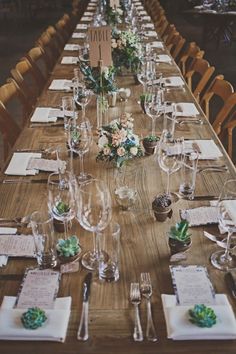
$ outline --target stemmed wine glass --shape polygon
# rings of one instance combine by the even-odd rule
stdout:
[[[157,158],[159,165],[163,171],[167,172],[167,187],[166,191],[167,195],[170,195],[170,175],[180,169],[182,161],[183,145],[183,139],[170,140],[168,137],[167,131],[163,130],[159,145],[159,148],[157,152]]]
[[[87,251],[82,258],[82,263],[84,267],[90,270],[94,270],[98,268],[98,263],[101,250],[99,248],[99,233],[107,227],[111,219],[111,198],[109,190],[107,186],[103,181],[96,179],[91,179],[79,185],[77,193],[77,218],[81,226],[85,229],[93,233],[93,251]]]
[[[138,69],[137,77],[139,81],[143,86],[143,92],[146,93],[146,87],[148,83],[148,82],[152,81],[155,75],[155,69],[154,62],[151,60],[145,60],[145,61],[141,63]]]
[[[225,182],[222,191],[221,191],[217,205],[219,222],[219,227],[222,233],[227,232],[227,237],[226,246],[225,250],[221,250],[214,252],[211,256],[211,261],[212,265],[218,269],[225,271],[228,271],[236,268],[236,260],[234,256],[231,256],[231,244],[232,236],[236,231],[236,180],[234,179]]]
[[[71,178],[71,174],[67,172],[59,174],[55,173],[50,174],[48,178],[48,205],[49,211],[54,219],[58,220],[63,222],[64,226],[64,236],[66,240],[68,236],[68,222],[72,220],[75,216],[76,212],[75,205],[74,190]]]
[[[73,95],[75,103],[82,107],[82,118],[85,118],[85,109],[89,102],[90,102],[92,95],[93,94],[91,90],[84,88],[86,87],[81,86],[80,82],[76,79],[75,78],[73,85]]]
[[[153,86],[155,87],[150,87],[147,91],[146,96],[145,94],[144,106],[146,114],[152,119],[152,135],[155,135],[155,123],[157,118],[160,117],[163,111],[163,91],[161,87],[157,87]]]
[[[71,121],[69,130],[68,131],[68,143],[71,153],[73,159],[73,153],[77,153],[79,155],[80,159],[80,173],[78,177],[78,182],[82,182],[90,178],[91,178],[91,176],[84,172],[84,154],[89,151],[89,149],[92,143],[92,139],[93,139],[91,126],[89,121],[87,120],[85,121],[80,122],[82,123],[76,123],[73,121]]]

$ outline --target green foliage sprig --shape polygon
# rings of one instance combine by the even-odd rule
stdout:
[[[184,220],[182,220],[174,226],[172,226],[169,233],[169,237],[173,239],[177,240],[181,242],[188,242],[190,239],[191,234],[188,233],[188,229],[189,225],[188,221]]]

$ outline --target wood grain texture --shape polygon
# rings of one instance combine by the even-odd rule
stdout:
[[[98,151],[96,144],[96,133],[94,129],[94,141],[91,150],[85,157],[85,170],[108,183],[113,199],[113,218],[121,224],[121,231],[120,280],[113,284],[100,283],[94,274],[91,292],[89,323],[90,339],[85,343],[78,342],[76,337],[82,305],[82,282],[86,272],[81,268],[80,272],[62,275],[59,296],[72,296],[72,310],[65,344],[41,342],[20,342],[0,341],[0,351],[4,354],[40,354],[44,353],[59,354],[88,354],[92,353],[101,354],[119,353],[150,354],[154,353],[169,354],[184,354],[235,353],[236,341],[186,341],[174,342],[166,338],[166,330],[161,300],[161,293],[173,294],[169,269],[170,254],[167,242],[167,233],[171,225],[179,220],[179,209],[208,204],[205,202],[190,202],[182,200],[173,205],[173,217],[164,223],[156,222],[151,209],[151,203],[156,194],[163,191],[166,185],[166,177],[159,167],[153,155],[133,162],[138,168],[138,202],[134,209],[128,212],[120,211],[114,199],[115,170],[96,162],[95,158]],[[141,272],[150,272],[153,285],[152,305],[154,321],[159,340],[156,344],[146,342],[136,343],[132,340],[133,325],[133,308],[129,300],[130,281],[138,281]],[[11,185],[0,184],[0,217],[11,217],[27,215],[36,210],[46,207],[47,199],[46,184],[29,184],[19,183]],[[229,172],[223,173],[206,172],[197,175],[196,194],[211,194],[218,195],[225,180],[229,178],[236,178],[236,172],[217,137],[199,107],[201,117],[206,124],[202,125],[187,125],[176,129],[176,135],[191,139],[212,138],[222,150],[224,155],[221,161],[229,166]],[[203,237],[203,227],[191,228],[193,244],[188,253],[188,259],[181,264],[199,264],[207,266],[212,281],[217,293],[228,293],[224,280],[224,273],[214,269],[209,262],[209,256],[216,249],[215,245]],[[50,128],[44,127],[36,128],[25,127],[14,148],[42,148],[64,144],[65,139],[63,128]],[[125,110],[132,113],[135,120],[135,131],[144,137],[150,130],[150,119],[142,113],[137,101],[141,92],[141,87],[137,85],[132,77],[117,78],[118,87],[130,87],[132,94],[126,105]],[[14,274],[22,275],[26,267],[36,264],[34,260],[11,259],[5,268],[0,268],[0,275]],[[61,106],[61,97],[67,93],[49,92],[46,88],[38,101],[37,106]],[[172,89],[168,91],[166,99],[177,102],[196,102],[185,84],[184,90]],[[92,249],[92,237],[90,233],[83,230],[75,220],[72,227],[80,238],[83,250]],[[54,78],[73,78],[73,66],[60,64],[60,58],[48,83]],[[16,296],[20,281],[5,281],[0,282],[0,302],[4,295]],[[181,74],[174,62],[170,65],[164,64],[157,65],[157,70],[163,72],[164,76]],[[95,127],[96,125],[96,104],[94,98],[85,113]],[[116,109],[109,109],[110,120],[115,118],[124,108],[124,104],[119,101]],[[171,176],[171,191],[178,191],[179,183],[179,172]],[[144,330],[146,323],[145,308],[142,302],[141,309],[141,321]],[[217,227],[212,226],[207,229],[214,234],[218,232]],[[77,158],[74,162],[76,172],[79,172],[79,162]],[[162,124],[161,119],[157,124],[157,130],[161,132]],[[40,173],[40,177],[47,178],[47,173]],[[236,312],[236,306],[229,297]],[[79,43],[76,39],[70,43]]]

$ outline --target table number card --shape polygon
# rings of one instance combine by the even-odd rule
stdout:
[[[45,309],[52,309],[54,306],[54,300],[56,299],[59,287],[60,273],[49,269],[42,270],[38,269],[28,269],[25,274],[19,293],[17,298],[16,307],[18,308],[22,308],[39,307]]]
[[[111,27],[107,26],[103,26],[101,27],[93,27],[89,28],[88,33],[89,42],[90,50],[89,49],[90,65],[93,67],[98,67],[101,60],[102,62],[102,66],[111,66],[112,64],[111,47]]]
[[[215,294],[214,289],[209,277],[206,267],[202,266],[195,265],[187,266],[179,265],[181,266],[170,266],[170,268],[174,290],[176,295],[177,303],[178,305],[187,306],[191,305],[200,304],[210,305],[215,303]]]
[[[110,0],[110,7],[114,9],[115,8],[119,7],[120,5],[120,1],[118,0]]]
[[[5,255],[13,257],[35,257],[35,247],[34,240],[32,235],[1,235],[0,240],[0,253],[1,255]]]

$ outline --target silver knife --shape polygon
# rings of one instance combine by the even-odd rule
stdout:
[[[21,180],[15,179],[5,179],[1,181],[3,182],[1,183],[5,184],[9,184],[22,183],[27,183],[29,184],[34,183],[32,184],[37,183],[35,184],[45,183],[45,185],[48,181],[48,179],[26,179],[22,180],[21,178]]]
[[[92,277],[92,273],[90,272],[85,276],[83,284],[83,303],[81,317],[79,326],[77,334],[77,339],[81,341],[85,341],[89,338],[88,327],[88,316],[89,304],[90,288]]]

